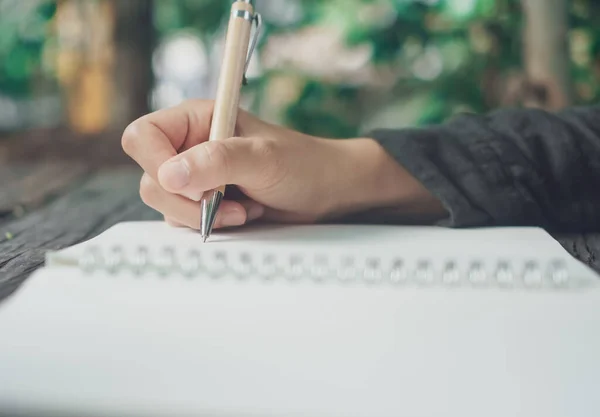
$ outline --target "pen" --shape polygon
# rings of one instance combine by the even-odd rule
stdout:
[[[255,48],[261,24],[261,14],[254,12],[253,0],[234,0],[232,6],[227,31],[223,58],[218,83],[214,109],[209,137],[209,141],[225,139],[233,136],[236,124],[241,87],[246,81],[245,76],[249,61]],[[219,206],[225,194],[225,184],[217,188],[204,193],[200,201],[201,211],[201,220],[200,227],[203,243],[207,240],[211,233]],[[254,37],[250,46],[250,36],[253,22],[257,25]]]

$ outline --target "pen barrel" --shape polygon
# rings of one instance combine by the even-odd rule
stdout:
[[[234,135],[240,97],[240,93],[249,45],[254,10],[250,3],[242,1],[233,3],[227,31],[224,53],[217,89],[214,112],[212,119],[209,140],[219,140],[231,137]]]

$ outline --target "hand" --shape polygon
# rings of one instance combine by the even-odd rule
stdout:
[[[380,207],[394,207],[427,197],[427,192],[372,139],[337,140],[314,137],[264,122],[241,110],[238,115],[235,138],[207,142],[213,110],[213,101],[188,101],[176,107],[158,111],[145,116],[132,123],[123,133],[122,147],[145,171],[140,186],[141,199],[148,205],[163,214],[169,223],[198,229],[200,222],[200,212],[198,202],[205,191],[227,184],[226,198],[221,204],[214,227],[236,226],[259,219],[278,222],[304,223],[339,217],[349,213]],[[233,200],[229,195],[231,191],[238,193]]]

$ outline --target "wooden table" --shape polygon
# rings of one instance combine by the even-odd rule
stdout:
[[[145,206],[140,200],[138,190],[141,171],[120,149],[120,132],[87,138],[77,137],[67,131],[53,130],[34,132],[9,139],[0,139],[0,301],[10,295],[33,271],[42,266],[45,252],[69,246],[97,235],[109,227],[121,221],[161,219],[159,214]],[[600,272],[600,234],[574,234],[554,236],[571,254]]]
[[[121,221],[160,219],[160,215],[143,204],[139,197],[139,182],[142,171],[122,153],[120,146],[120,133],[106,134],[99,137],[82,138],[61,130],[31,133],[8,139],[0,139],[0,300],[11,294],[33,271],[42,266],[45,252],[69,246],[97,235],[109,227]]]

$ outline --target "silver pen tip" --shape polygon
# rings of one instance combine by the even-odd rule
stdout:
[[[223,193],[219,191],[214,191],[211,196],[203,197],[201,200],[201,219],[200,230],[203,237],[204,243],[210,235],[212,230],[219,206],[221,201],[223,197]]]
[[[208,238],[208,235],[204,235],[203,238],[203,243],[207,243],[206,242]]]

